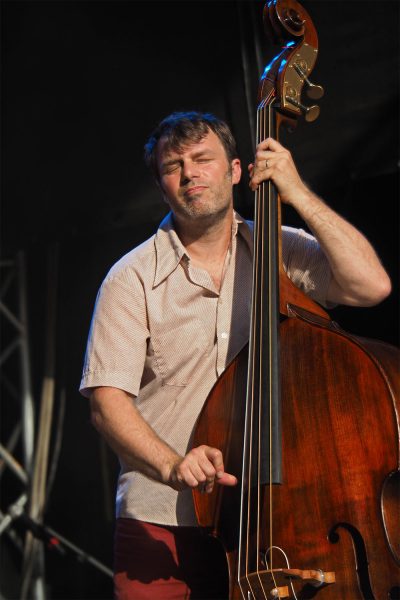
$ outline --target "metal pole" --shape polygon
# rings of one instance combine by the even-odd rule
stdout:
[[[51,247],[48,252],[47,303],[46,343],[45,352],[45,375],[43,380],[38,430],[35,457],[32,475],[32,481],[29,511],[29,517],[35,521],[42,522],[46,496],[46,486],[49,448],[54,399],[55,381],[55,350],[56,328],[57,282],[57,269],[58,255],[57,248]],[[45,600],[44,571],[44,553],[43,542],[34,538],[29,531],[26,536],[21,596],[21,600],[32,598],[36,600]]]
[[[23,327],[24,335],[20,335],[20,341],[21,351],[20,356],[22,380],[22,436],[25,471],[31,475],[32,468],[34,444],[34,419],[35,419],[31,380],[31,370],[28,337],[27,295],[26,286],[26,274],[24,253],[20,252],[17,255],[19,299],[19,307],[20,321]]]

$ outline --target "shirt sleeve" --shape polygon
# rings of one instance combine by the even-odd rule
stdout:
[[[282,254],[284,267],[289,277],[293,283],[313,299],[322,305],[327,308],[331,308],[335,305],[327,301],[327,293],[332,276],[332,272],[329,263],[318,242],[313,236],[303,230],[284,226],[282,229]]]
[[[142,283],[132,270],[120,273],[116,276],[110,275],[105,279],[98,293],[89,333],[80,390],[81,394],[86,397],[90,396],[91,388],[99,386],[107,386],[116,387],[136,396],[138,395],[146,356],[147,342],[149,336],[144,291]]]

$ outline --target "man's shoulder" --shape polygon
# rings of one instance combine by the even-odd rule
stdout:
[[[130,274],[136,273],[140,277],[148,273],[151,266],[155,264],[155,235],[152,235],[151,237],[132,249],[120,258],[110,269],[105,279],[108,280],[125,276],[129,273]]]

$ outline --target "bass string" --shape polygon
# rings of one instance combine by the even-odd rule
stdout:
[[[242,478],[240,523],[239,538],[239,563],[238,567],[239,583],[242,572],[242,556],[244,552],[244,566],[247,585],[251,588],[249,576],[251,571],[250,562],[250,546],[252,491],[253,448],[252,446],[254,419],[254,406],[256,375],[256,358],[255,353],[257,334],[257,316],[256,312],[259,283],[259,271],[257,267],[259,260],[259,246],[256,242],[259,234],[260,214],[260,194],[258,189],[255,194],[254,219],[253,277],[252,288],[251,319],[247,384],[246,410],[244,440],[244,448]],[[259,136],[260,124],[260,116],[258,111],[257,116],[257,140]],[[244,594],[242,589],[243,598],[248,596]],[[244,514],[246,514],[245,521],[244,525]],[[245,497],[247,502],[245,507]]]
[[[252,491],[253,455],[254,419],[255,399],[257,391],[256,386],[256,376],[258,371],[257,367],[256,352],[258,332],[258,318],[257,310],[260,284],[259,279],[259,267],[260,257],[259,253],[260,249],[259,244],[255,242],[259,237],[259,230],[261,218],[260,214],[261,206],[259,189],[255,194],[254,234],[253,276],[252,322],[252,335],[250,351],[251,379],[248,380],[251,382],[250,399],[250,412],[249,416],[250,422],[250,427],[249,434],[247,438],[248,449],[247,496],[247,519],[246,552],[246,575],[248,578],[250,557],[249,546],[250,548],[251,522]],[[257,115],[257,139],[259,138],[260,132],[259,112]],[[248,585],[251,587],[249,580]]]
[[[262,367],[264,360],[261,337],[258,333],[264,328],[264,315],[268,314],[269,326],[272,322],[271,305],[271,287],[272,259],[271,238],[269,232],[272,222],[270,195],[271,183],[262,182],[255,194],[254,224],[255,242],[254,246],[253,291],[249,361],[249,372],[251,384],[248,389],[247,407],[248,412],[246,440],[248,460],[246,464],[247,482],[246,539],[246,577],[250,588],[252,587],[249,580],[250,544],[251,527],[252,483],[253,463],[257,462],[257,520],[256,543],[256,566],[260,587],[267,598],[259,573],[261,564],[260,539],[262,507],[261,490],[262,427],[263,419],[261,396],[263,371]],[[271,113],[270,106],[263,100],[257,112],[257,143],[267,137],[271,131]],[[268,372],[269,408],[269,478],[272,483],[272,446],[271,416],[272,378],[271,360],[269,360]],[[264,260],[265,253],[266,233],[268,246],[268,284],[267,311],[264,310],[265,268]],[[272,530],[272,484],[269,488],[269,547],[273,549]],[[253,459],[253,440],[254,416],[258,408],[257,447],[257,458]],[[268,354],[271,358],[271,334],[268,333]],[[274,583],[276,585],[271,563],[271,572]],[[241,519],[240,534],[242,539],[242,521]],[[242,484],[242,502],[244,488]]]
[[[252,353],[253,343],[255,334],[254,325],[254,291],[256,284],[256,272],[254,268],[257,250],[254,246],[252,281],[253,296],[251,303],[250,325],[249,338],[249,348],[245,416],[242,473],[240,504],[239,543],[237,579],[243,598],[248,597],[242,586],[242,577],[244,576],[249,586],[248,576],[249,572],[249,530],[250,508],[248,493],[248,487],[251,459],[251,449],[248,442],[252,435],[252,424],[253,388],[249,383],[253,381],[254,371],[254,357]],[[256,227],[257,217],[257,202],[256,200],[254,222]],[[247,506],[244,502],[247,496]]]
[[[261,397],[263,370],[262,371],[263,357],[263,352],[262,335],[259,334],[257,346],[255,350],[257,353],[257,371],[258,375],[257,390],[258,423],[257,440],[257,517],[256,540],[256,559],[258,580],[262,590],[264,591],[261,578],[259,574],[260,568],[260,544],[261,500],[260,496],[261,492],[261,481],[260,477],[261,471],[261,460],[262,456],[261,443],[262,400]],[[259,195],[259,217],[257,237],[259,246],[258,255],[257,268],[259,275],[260,285],[257,291],[256,302],[258,302],[259,332],[263,332],[264,328],[264,308],[263,304],[264,274],[264,251],[265,245],[264,232],[265,210],[265,189],[262,184]],[[265,132],[265,109],[261,108],[260,119],[261,120],[257,142],[258,144],[263,137]]]
[[[276,317],[275,308],[273,304],[273,298],[279,291],[276,287],[276,282],[273,281],[274,271],[278,257],[276,253],[276,248],[271,245],[275,243],[275,229],[278,225],[275,211],[272,180],[268,180],[268,200],[269,222],[268,238],[269,248],[268,259],[269,257],[269,267],[268,271],[269,275],[268,296],[269,321],[270,325],[269,330],[269,425],[270,430],[269,435],[269,441],[270,445],[269,454],[269,479],[270,483],[269,488],[270,526],[270,543],[271,554],[270,559],[272,572],[273,566],[273,550],[274,546],[273,539],[273,465],[274,458],[273,439],[273,433],[272,428],[275,421],[273,413],[274,409],[273,394],[274,379],[275,375],[273,371],[273,353],[279,349],[273,348],[274,338],[274,330],[276,323]],[[268,106],[268,137],[273,133],[273,128],[274,110],[270,103]]]
[[[260,539],[261,523],[261,489],[262,427],[263,419],[261,395],[262,391],[263,363],[263,348],[261,332],[263,328],[263,318],[267,307],[269,330],[271,329],[271,290],[272,256],[270,228],[273,224],[271,209],[271,181],[261,183],[255,192],[254,225],[253,284],[253,295],[251,311],[251,317],[246,418],[241,501],[239,543],[239,580],[242,573],[242,554],[244,550],[245,574],[248,585],[252,589],[249,577],[252,570],[250,551],[252,491],[253,487],[257,489],[256,569],[263,596],[267,598],[259,573],[261,565]],[[268,343],[269,365],[267,370],[269,397],[269,476],[270,480],[269,491],[269,548],[273,548],[272,529],[272,436],[271,425],[272,403],[271,333],[268,333]],[[271,108],[264,99],[257,111],[257,143],[269,136],[271,131]],[[268,244],[267,264],[268,288],[267,305],[264,296],[266,270],[264,262],[266,244]],[[257,477],[256,486],[252,485],[253,466],[257,462]],[[253,457],[253,441],[254,432],[257,436],[257,456]],[[254,418],[257,410],[257,432],[254,431]],[[272,570],[272,556],[269,568],[275,585],[275,580]],[[243,506],[245,494],[247,498],[247,506]],[[246,532],[242,531],[246,521]]]
[[[274,265],[276,260],[272,228],[276,226],[273,202],[272,187],[273,183],[269,180],[261,183],[262,207],[262,217],[260,226],[261,232],[261,245],[262,249],[261,274],[262,279],[260,305],[261,319],[268,314],[267,331],[268,352],[267,353],[268,365],[264,365],[265,359],[264,343],[260,343],[259,354],[259,364],[260,380],[262,380],[264,373],[268,373],[267,390],[269,442],[268,455],[268,472],[269,482],[268,489],[269,497],[268,501],[269,511],[269,546],[271,553],[274,546],[273,539],[273,459],[273,388],[274,378],[272,357],[273,353],[273,332],[275,315],[273,313],[273,294],[276,292],[273,279]],[[261,500],[261,490],[262,476],[261,471],[262,437],[264,433],[264,416],[262,410],[265,405],[259,398],[259,418],[258,422],[259,428],[259,458],[258,481],[259,499],[257,508],[259,521],[258,526],[258,535],[261,529],[260,523],[262,511]],[[265,99],[262,108],[262,125],[260,142],[271,136],[273,131],[273,111],[271,103]],[[270,570],[275,587],[277,586],[273,572],[273,558],[271,554],[270,559]],[[266,274],[268,278],[266,295],[264,278]],[[260,381],[259,389],[261,394],[264,387]],[[259,543],[257,547],[258,557],[261,556]]]

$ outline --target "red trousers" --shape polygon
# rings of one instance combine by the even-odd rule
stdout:
[[[228,596],[228,574],[225,554],[220,543],[196,527],[173,527],[150,524],[131,519],[117,519],[116,524],[114,558],[114,587],[116,600],[181,600],[185,599],[208,600],[214,599],[225,600]]]

